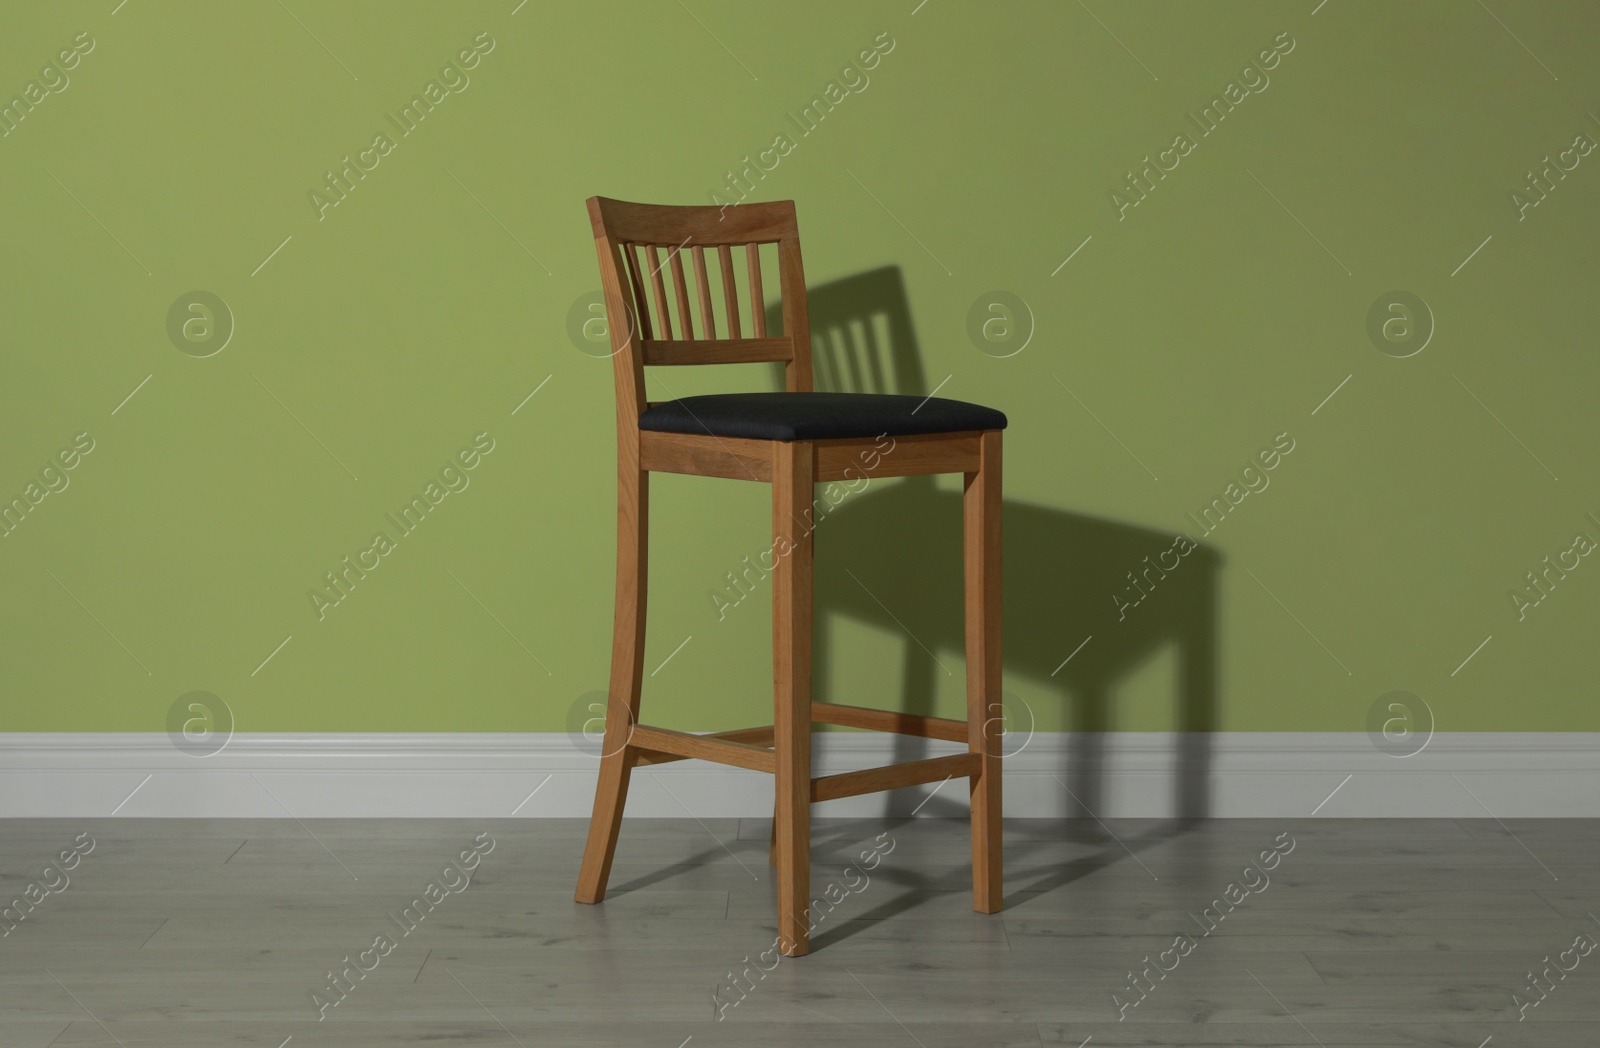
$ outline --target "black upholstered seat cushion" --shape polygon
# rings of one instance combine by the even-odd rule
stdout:
[[[783,392],[701,395],[655,404],[639,416],[641,430],[782,441],[922,434],[1005,429],[1008,418],[997,410],[956,400],[908,395],[810,392]]]

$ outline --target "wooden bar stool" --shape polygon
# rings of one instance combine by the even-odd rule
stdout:
[[[735,207],[646,205],[595,197],[588,200],[610,327],[617,395],[618,541],[613,653],[600,775],[575,897],[596,904],[604,899],[632,768],[693,757],[775,775],[774,843],[780,948],[789,957],[809,951],[809,806],[816,802],[963,777],[970,778],[974,908],[992,914],[1002,907],[1000,709],[1001,641],[1001,434],[1007,419],[998,411],[957,401],[908,395],[814,393],[806,295],[794,202],[747,203]],[[967,718],[963,721],[811,701],[814,483],[956,472],[964,474],[964,564]],[[651,471],[755,481],[772,485],[774,725],[698,736],[639,724],[646,612],[648,481]],[[964,753],[812,779],[811,731],[816,722],[966,743]],[[644,366],[770,362],[784,363],[787,392],[696,396],[656,404],[645,401]],[[760,246],[775,245],[784,332],[768,334]],[[706,256],[712,248],[720,271],[725,333],[719,337]],[[744,248],[749,334],[741,322],[733,250]],[[683,266],[686,252],[693,265],[698,330]],[[670,304],[662,269],[670,271],[675,294]]]

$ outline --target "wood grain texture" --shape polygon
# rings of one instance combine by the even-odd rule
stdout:
[[[701,332],[704,339],[716,339],[716,328],[706,264],[704,254],[704,246],[696,243],[692,249],[692,255],[701,321]]]
[[[768,750],[773,746],[774,726],[765,726],[710,733],[696,737],[712,740],[749,745]],[[640,752],[635,762],[636,767],[663,764],[690,758],[698,755],[648,750],[639,742]]]
[[[978,470],[981,434],[976,432],[902,435],[891,438],[842,438],[817,441],[817,475],[820,482],[841,480],[854,481],[893,477],[951,473],[966,473]]]
[[[645,470],[764,482],[771,481],[772,442],[704,435],[683,434],[637,430],[643,466]]]
[[[674,336],[674,330],[668,306],[662,269],[663,263],[659,256],[659,246],[653,243],[645,245],[645,255],[653,297],[656,326],[662,339],[671,340]]]
[[[774,768],[773,751],[759,746],[713,737],[639,725],[633,729],[629,744],[631,748],[653,753],[705,760],[772,774]]]
[[[813,535],[807,521],[814,487],[814,451],[807,442],[772,444],[772,531],[774,547],[772,634],[775,711],[775,804],[778,929],[783,954],[797,957],[810,951],[809,866],[811,783],[811,718]]]
[[[596,239],[605,234],[619,239],[640,243],[677,244],[692,234],[694,242],[710,245],[737,245],[754,242],[774,242],[795,227],[794,201],[746,202],[737,207],[660,205],[594,197],[590,210],[591,223]]]
[[[714,340],[686,338],[672,341],[656,340],[642,340],[643,363],[648,366],[671,365],[675,366],[765,362],[788,362],[793,356],[793,346],[787,338],[772,338],[735,340],[729,339]]]
[[[982,434],[979,469],[965,474],[963,502],[964,594],[968,739],[970,752],[981,757],[981,772],[972,779],[970,793],[974,907],[979,913],[997,913],[1003,906],[1001,814],[1001,668],[1002,664],[1001,519],[1002,511],[1001,432],[993,431]]]
[[[621,247],[603,239],[595,244],[601,260],[602,293],[606,304],[616,392],[617,429],[620,457],[623,439],[636,442],[637,417],[645,408],[645,393],[640,342],[632,333],[639,330],[648,331],[648,313],[636,312],[635,303],[643,301],[634,265],[635,253],[631,247]],[[618,264],[621,258],[627,258],[626,266]]]
[[[982,755],[968,752],[837,774],[812,780],[811,799],[813,803],[943,781],[955,777],[975,776],[982,773]]]
[[[759,243],[750,243],[746,245],[747,264],[747,282],[751,314],[751,328],[755,337],[762,338],[767,337],[767,330],[762,272],[759,248]]]
[[[652,338],[654,331],[644,287],[643,276],[644,271],[637,244],[622,242],[621,247],[625,261],[627,278],[626,283],[630,295],[628,303],[629,310],[637,319],[636,325],[626,330],[636,331],[641,338]],[[621,314],[611,310],[608,304],[613,330]],[[602,252],[602,278],[606,275],[608,253]],[[613,337],[613,347],[622,344]],[[608,239],[596,243],[617,243]]]
[[[969,740],[966,721],[911,714],[894,710],[878,709],[833,703],[813,702],[812,707],[812,719],[818,723],[872,730],[965,743]]]
[[[796,351],[785,367],[785,387],[790,392],[808,392],[813,390],[812,356],[810,350],[809,312],[806,306],[806,289],[799,237],[794,235],[781,238],[778,243],[778,262],[784,335],[797,347],[805,347],[805,352]]]
[[[727,244],[721,244],[718,248],[728,335],[729,339],[740,339],[742,330],[734,268],[732,260],[731,247]]]
[[[617,535],[612,658],[600,771],[588,836],[579,873],[575,899],[583,904],[603,901],[620,829],[635,753],[626,742],[638,720],[642,685],[648,567],[648,473],[639,467],[636,429],[629,440],[619,435]]]
[[[683,264],[681,247],[674,247],[669,250],[670,265],[673,281],[680,333],[682,339],[693,339],[695,334],[688,292]]]
[[[1000,434],[996,432],[922,435],[787,443],[639,430],[639,415],[648,407],[643,380],[645,366],[782,361],[787,391],[808,393],[814,387],[804,267],[792,201],[732,209],[709,207],[658,207],[594,197],[588,201],[611,331],[617,392],[618,548],[611,684],[612,704],[576,897],[583,903],[605,898],[633,767],[697,757],[773,774],[775,798],[768,857],[776,868],[778,924],[783,954],[799,957],[810,950],[810,804],[814,801],[892,789],[963,775],[971,777],[974,908],[993,913],[1001,904],[999,735],[986,724],[998,709],[1000,674]],[[963,473],[968,716],[966,722],[847,705],[812,705],[813,497],[816,482],[943,473]],[[646,605],[648,473],[669,472],[772,484],[774,726],[698,735],[638,724]],[[968,753],[811,779],[812,721],[968,743]],[[760,245],[776,245],[783,336],[768,337]],[[704,247],[717,246],[729,338],[717,338]],[[743,338],[731,248],[744,245],[751,338]],[[690,248],[701,320],[698,339],[681,251]],[[661,271],[671,268],[676,325]]]

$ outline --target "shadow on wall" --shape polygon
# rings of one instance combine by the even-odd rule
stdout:
[[[1067,707],[1072,742],[1060,774],[1079,801],[1067,810],[1078,816],[1105,811],[1107,779],[1103,734],[1115,724],[1111,703],[1117,684],[1170,644],[1179,656],[1175,729],[1183,733],[1175,761],[1173,813],[1180,819],[1205,817],[1209,810],[1210,735],[1216,722],[1216,580],[1221,559],[1214,550],[1193,544],[1180,557],[1173,534],[1009,499],[1004,502],[1004,672],[1011,681],[1021,676],[1053,690]],[[816,530],[816,664],[826,668],[839,623],[853,620],[904,638],[900,697],[865,695],[830,686],[829,674],[818,674],[818,699],[930,714],[938,677],[959,674],[964,641],[962,610],[962,500],[959,491],[939,490],[933,477],[875,480],[862,492],[845,497]],[[923,394],[928,390],[900,269],[888,266],[808,290],[816,387],[821,390]],[[927,740],[897,735],[897,762],[926,756]],[[917,798],[905,792],[886,795],[887,814],[907,814]],[[1130,572],[1150,594],[1139,605],[1119,610],[1113,594],[1136,600]],[[947,816],[965,815],[965,799],[939,797]],[[1007,721],[1027,726],[1027,716],[1009,708]],[[1013,416],[1011,434],[1027,421]]]

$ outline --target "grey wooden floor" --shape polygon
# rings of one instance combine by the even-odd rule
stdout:
[[[1600,836],[1589,822],[1213,821],[1007,822],[1007,911],[991,918],[971,913],[965,822],[819,821],[814,849],[815,891],[845,897],[819,926],[814,954],[770,965],[734,990],[727,974],[770,947],[775,929],[765,820],[634,820],[626,823],[611,894],[603,906],[579,906],[571,900],[585,822],[29,820],[0,822],[0,906],[21,895],[31,881],[57,886],[16,926],[0,920],[0,1047],[414,1045],[999,1047],[1000,1045],[1600,1046],[1600,950],[1563,975],[1552,967],[1581,934],[1600,940]],[[407,935],[392,921],[484,832],[495,842],[467,886],[447,895]],[[371,967],[320,1020],[311,996],[347,958]],[[1553,989],[1519,1022],[1512,994],[1537,1001],[1526,974],[1550,957]],[[45,864],[87,832],[95,849],[66,874],[40,879]],[[1205,935],[1204,908],[1219,912],[1230,883],[1250,893]],[[1276,844],[1295,843],[1265,879],[1244,867]],[[894,849],[864,876],[845,868],[880,840]],[[394,940],[387,955],[360,955],[380,934]],[[1128,972],[1150,968],[1141,1003]],[[1177,935],[1191,936],[1186,954],[1169,952]]]

